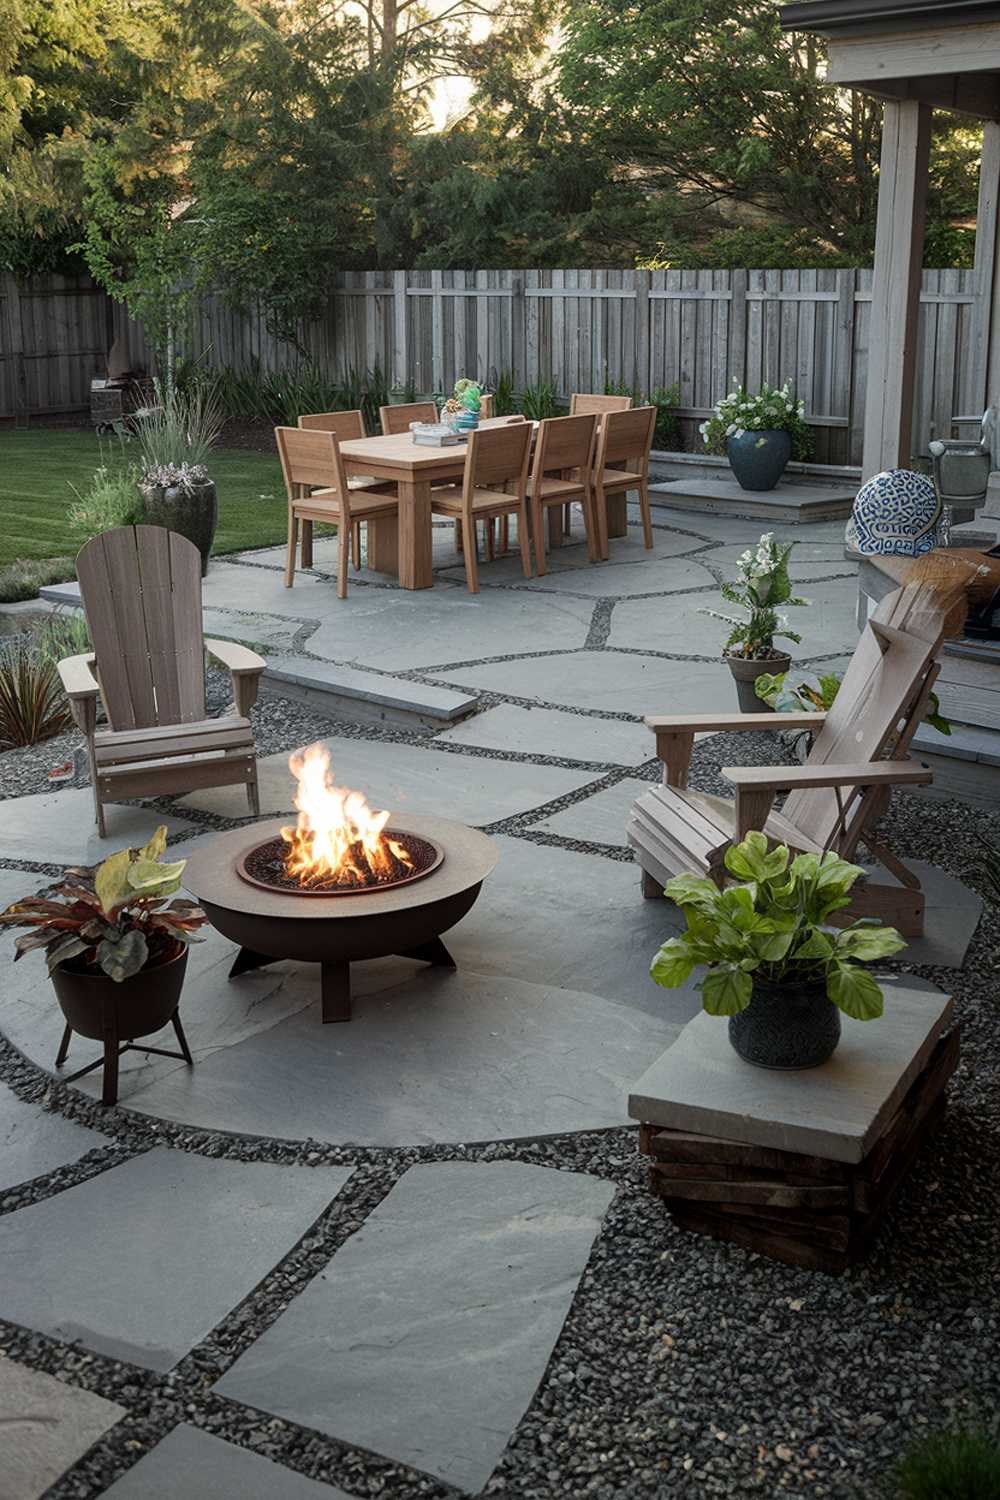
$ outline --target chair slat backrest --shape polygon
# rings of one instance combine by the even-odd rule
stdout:
[[[944,615],[935,605],[932,591],[918,585],[910,585],[884,598],[863,631],[834,702],[807,760],[809,765],[875,762],[894,743],[902,725],[913,731],[908,722],[918,704],[928,673],[933,670],[943,635]],[[782,810],[784,819],[815,842],[825,846],[838,828],[840,812],[833,789],[808,789],[790,793]],[[846,820],[846,829],[832,844],[850,855],[867,812],[859,802]],[[871,624],[890,626],[888,637],[880,639]],[[842,802],[850,794],[841,792]]]
[[[433,400],[399,405],[380,406],[380,418],[383,435],[389,436],[408,432],[412,422],[433,423],[438,422],[438,410]]]
[[[347,410],[343,411],[299,415],[298,427],[305,430],[316,430],[332,433],[339,442],[362,439],[366,436],[362,410]]]
[[[592,414],[601,416],[609,412],[618,412],[630,409],[632,404],[632,397],[628,395],[573,393],[570,399],[570,415],[585,415]]]
[[[279,427],[274,430],[289,499],[297,498],[303,489],[315,487],[332,490],[339,496],[343,494],[345,486],[337,439],[330,431],[312,431],[290,427]]]
[[[550,472],[580,468],[589,469],[592,459],[597,418],[594,413],[546,419],[539,423],[533,474],[539,477]]]
[[[532,430],[529,422],[514,422],[471,431],[469,438],[465,472],[464,489],[470,495],[473,488],[493,489],[506,483],[514,485],[518,494],[522,493],[525,485]]]
[[[630,462],[634,471],[645,473],[651,448],[656,417],[656,408],[651,405],[607,414],[601,422],[598,437],[596,463],[598,469],[624,460]]]
[[[77,570],[86,620],[95,652],[97,672],[110,725],[115,730],[137,729],[195,721],[205,717],[204,668],[200,553],[191,541],[164,528],[141,525],[117,528],[92,538],[77,556]]]

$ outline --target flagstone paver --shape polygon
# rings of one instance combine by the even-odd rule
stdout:
[[[0,1191],[28,1181],[69,1163],[92,1149],[109,1144],[108,1138],[94,1131],[76,1124],[37,1105],[23,1102],[4,1084],[0,1082]]]
[[[570,654],[558,653],[529,660],[495,663],[450,670],[445,675],[449,681],[522,698],[532,698],[548,704],[625,713],[638,717],[650,713],[733,710],[735,693],[730,672],[723,662],[711,659],[714,655],[701,625],[672,640],[672,650],[710,658],[703,661],[671,661],[661,657],[617,653],[613,651],[583,651]]]
[[[615,607],[607,646],[678,653],[692,649],[707,657],[720,656],[729,626],[701,612],[706,608],[736,614],[718,595],[686,596],[659,599],[651,609],[649,601],[624,600]],[[808,608],[785,608],[790,628],[803,637],[800,646],[788,645],[797,658],[853,651],[857,641],[856,591],[850,579],[804,585],[800,593],[810,601]],[[708,709],[708,703],[691,705]]]
[[[346,1144],[401,1146],[533,1137],[624,1125],[626,1089],[676,1035],[679,1027],[669,1020],[576,991],[462,970],[457,973],[400,963],[396,985],[355,997],[350,1025],[322,1026],[316,1004],[188,1069],[175,1069],[130,1095],[129,1104],[145,1113],[210,1129]],[[304,985],[318,1001],[318,971],[294,969],[285,983]]]
[[[224,1394],[440,1476],[465,1491],[479,1491],[491,1474],[544,1371],[614,1188],[593,1177],[513,1163],[443,1163],[412,1167],[328,1265],[215,1387]]]
[[[0,1315],[65,1341],[77,1341],[98,1352],[165,1372],[219,1322],[291,1248],[347,1181],[350,1169],[325,1167],[313,1169],[215,1160],[158,1148],[0,1220],[0,1261],[5,1269],[0,1296]]]
[[[188,1424],[180,1424],[103,1493],[112,1500],[352,1500],[343,1490],[314,1480]]]
[[[0,1355],[0,1495],[6,1500],[39,1500],[59,1476],[82,1456],[110,1428],[126,1414],[123,1407],[92,1392],[71,1386],[41,1371],[30,1369]]]
[[[439,735],[439,741],[524,753],[632,766],[639,765],[650,759],[654,750],[654,741],[643,725],[597,718],[541,708],[528,708],[502,703]]]
[[[686,590],[702,590],[713,583],[712,575],[702,563],[713,554],[701,554],[697,557],[656,556],[647,552],[629,561],[610,561],[599,566],[588,564],[585,549],[578,548],[572,564],[554,568],[541,577],[535,576],[528,581],[503,564],[503,572],[493,576],[484,564],[479,581],[482,588],[516,585],[516,590],[546,595],[583,594],[592,598],[675,592]]]
[[[539,650],[577,648],[585,644],[593,613],[592,601],[525,590],[488,589],[474,596],[461,589],[436,589],[418,593],[383,589],[356,590],[306,641],[308,651],[323,658],[383,669],[392,672]]]
[[[530,810],[578,789],[595,778],[593,772],[456,755],[412,745],[335,736],[323,741],[330,751],[335,784],[362,788],[372,808],[388,808],[395,814],[437,812],[480,826]],[[265,815],[292,811],[295,783],[288,765],[289,755],[282,753],[266,757],[259,762],[261,813]],[[179,805],[241,818],[247,814],[243,787],[206,789],[183,798]]]
[[[632,803],[638,795],[649,790],[650,782],[627,778],[542,820],[534,827],[566,837],[591,841],[621,847],[627,847],[626,828]],[[642,731],[651,746],[653,738],[644,727]]]
[[[168,834],[190,829],[193,825],[181,817],[168,817],[142,806],[106,803],[108,837],[102,840],[96,831],[92,791],[86,787],[7,799],[2,802],[0,848],[3,858],[49,863],[90,865],[125,845],[138,846],[145,842],[160,824],[167,824]]]

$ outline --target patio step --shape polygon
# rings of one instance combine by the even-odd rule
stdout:
[[[79,583],[74,580],[66,582],[42,586],[39,591],[39,597],[43,600],[54,605],[60,605],[75,608],[82,608],[81,592]]]
[[[695,512],[789,523],[819,522],[845,518],[850,515],[856,492],[856,486],[809,483],[798,479],[783,480],[770,492],[750,492],[742,489],[734,478],[721,477],[708,479],[683,479],[649,485],[650,501],[653,506]]]
[[[339,719],[390,724],[405,728],[432,731],[446,728],[471,714],[478,705],[478,695],[429,686],[407,680],[296,656],[269,657],[261,683],[262,691],[308,703]]]

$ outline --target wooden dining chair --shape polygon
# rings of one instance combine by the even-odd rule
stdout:
[[[618,412],[630,409],[632,405],[632,397],[628,395],[585,393],[572,393],[570,399],[570,415],[587,415],[592,414],[600,417],[609,412]]]
[[[495,518],[515,514],[524,576],[531,577],[531,563],[527,508],[527,480],[532,431],[530,423],[521,421],[470,431],[462,484],[436,488],[431,491],[432,512],[461,522],[465,542],[464,555],[468,591],[479,592],[476,523],[481,520],[486,524],[488,556],[491,552],[492,529]]]
[[[318,430],[332,433],[339,442],[365,438],[366,434],[362,410],[344,410],[346,411],[303,414],[298,417],[298,426],[305,430]],[[363,490],[375,493],[395,493],[396,487],[391,481],[380,480],[365,474],[347,475],[347,485],[350,490]],[[351,531],[351,563],[358,569],[361,565],[360,521],[354,521]]]
[[[593,522],[591,475],[597,418],[593,413],[542,420],[539,424],[529,488],[534,546],[539,576],[545,576],[545,540],[542,521],[543,512],[551,516],[554,508],[558,508],[556,522],[561,523],[561,508],[577,501],[581,504],[590,560],[597,559],[597,538]]]
[[[437,423],[439,419],[438,409],[432,400],[401,405],[380,406],[380,419],[383,435],[392,436],[408,432],[412,422]]]
[[[616,495],[626,496],[629,490],[638,490],[645,548],[651,550],[653,543],[648,484],[649,458],[656,418],[656,407],[646,406],[606,414],[601,421],[596,440],[593,476],[593,504],[598,554],[603,561],[609,559],[607,498]]]
[[[336,525],[338,533],[338,598],[346,598],[351,528],[356,521],[399,515],[397,495],[352,489],[347,484],[337,438],[332,432],[279,426],[275,432],[288,498],[288,548],[284,586],[291,588],[294,583],[296,547],[301,523],[301,567],[312,567],[312,527],[316,521]]]
[[[495,414],[494,405],[494,394],[481,394],[480,414],[480,421],[492,420]]]

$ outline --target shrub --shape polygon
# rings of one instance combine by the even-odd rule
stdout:
[[[53,662],[39,651],[37,643],[29,634],[11,637],[0,652],[0,751],[34,744],[64,732],[71,724],[70,710]]]
[[[494,416],[499,416],[513,415],[516,411],[516,403],[513,371],[503,370],[499,374],[493,384],[494,410]]]
[[[668,387],[655,387],[649,395],[648,404],[656,406],[657,412],[653,443],[655,449],[671,452],[681,451],[682,445],[680,424],[675,410],[680,400],[680,387],[675,383]]]
[[[40,657],[53,663],[57,663],[64,658],[89,652],[92,647],[86,620],[82,612],[58,608],[40,624],[33,633],[36,649]]]
[[[194,381],[183,388],[169,391],[157,383],[157,405],[137,416],[136,427],[141,456],[141,468],[146,472],[169,465],[199,466],[207,464],[210,452],[217,440],[224,418],[224,413],[213,381]]]
[[[790,434],[792,442],[792,456],[799,461],[807,460],[812,454],[812,438],[804,417],[804,403],[796,398],[787,380],[780,389],[774,389],[764,383],[758,395],[752,395],[740,384],[716,405],[714,413],[699,429],[708,452],[725,454],[726,440],[729,436],[741,437],[747,431],[783,430]]]
[[[892,1493],[900,1500],[996,1500],[1000,1493],[1000,1450],[995,1437],[981,1431],[958,1431],[935,1434],[912,1447],[899,1464]]]
[[[82,493],[72,486],[77,501],[68,514],[72,525],[89,537],[120,526],[135,524],[141,521],[143,514],[142,497],[139,487],[139,471],[135,465],[112,467],[103,461],[95,471],[89,487]]]
[[[751,659],[766,659],[773,656],[775,638],[785,638],[799,644],[801,637],[789,627],[787,618],[776,606],[806,606],[810,601],[793,595],[788,569],[788,559],[795,543],[777,544],[772,533],[762,535],[755,549],[748,548],[737,559],[738,580],[721,584],[720,591],[725,601],[745,609],[749,618],[744,619],[709,609],[699,611],[730,626],[730,633],[724,644],[724,654]]]
[[[0,569],[0,603],[12,603],[34,599],[42,586],[66,581],[75,577],[75,561],[69,557],[37,560],[19,560]]]
[[[528,420],[543,420],[564,414],[563,409],[557,400],[554,386],[549,380],[540,380],[535,383],[526,385],[520,396],[520,410]]]

